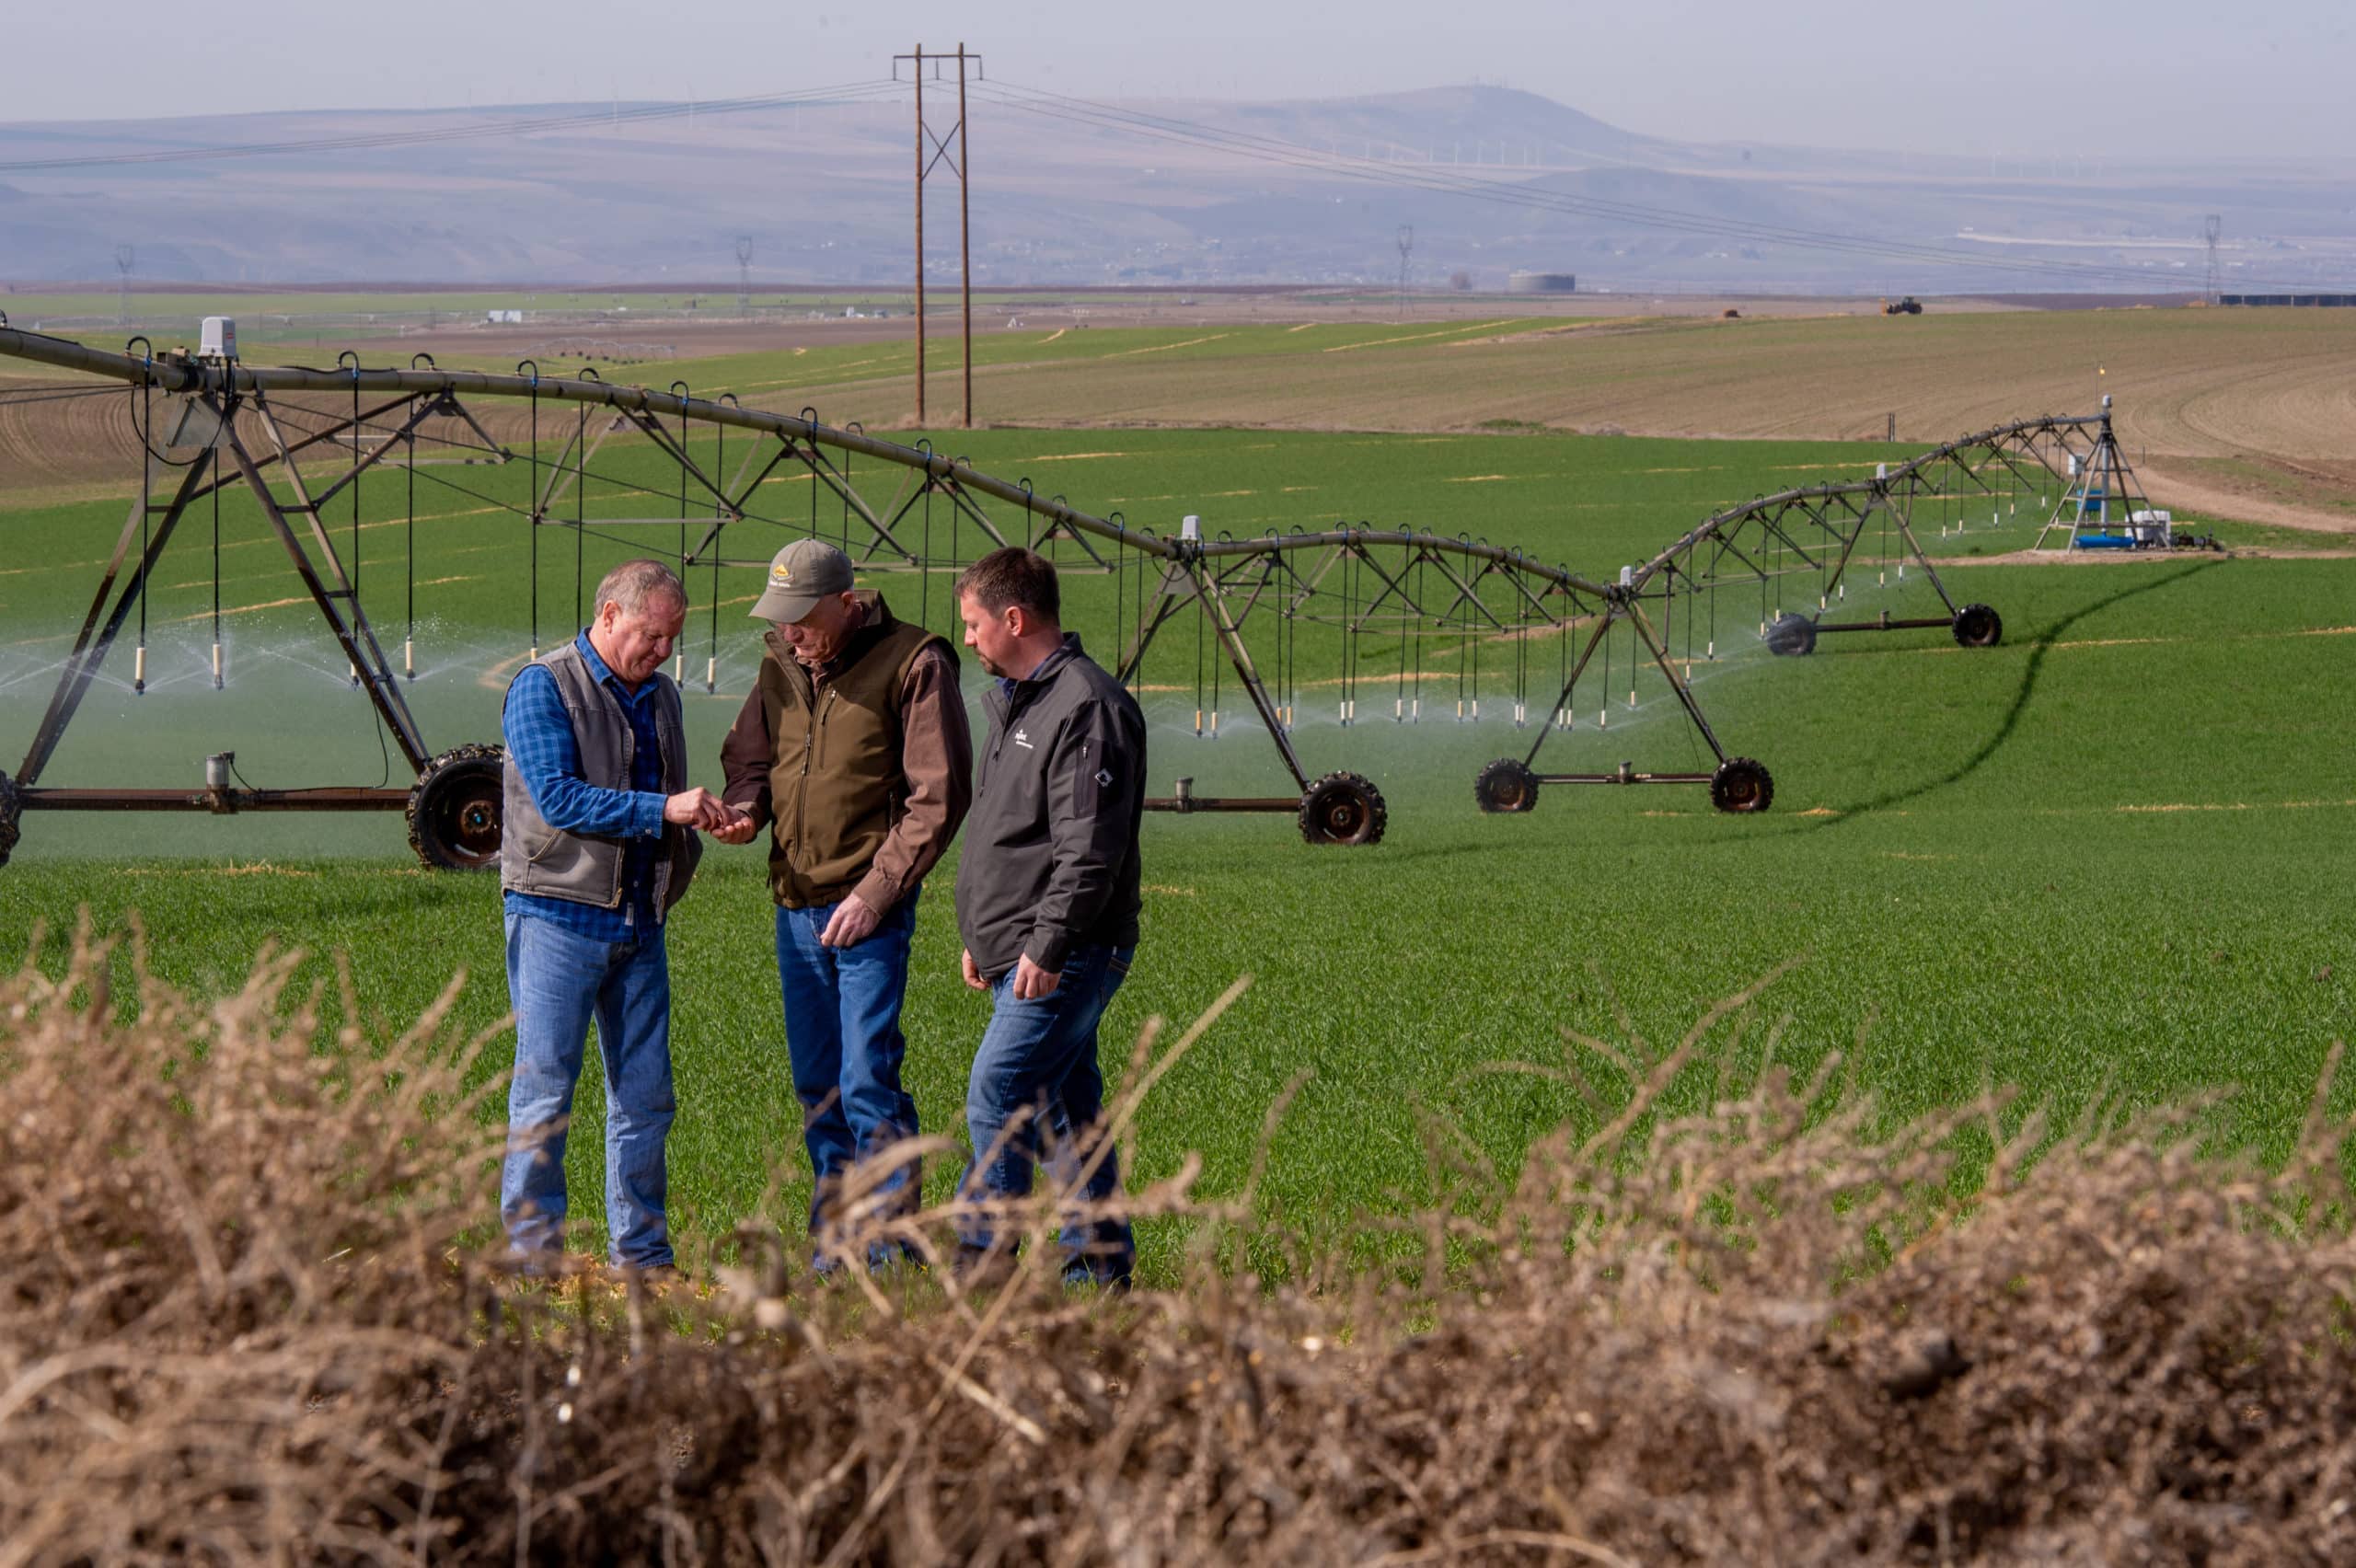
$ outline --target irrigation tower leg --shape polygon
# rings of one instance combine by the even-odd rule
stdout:
[[[1944,585],[1911,525],[1910,508],[1892,508],[1892,515],[1902,537],[1951,617],[1958,613],[1958,605]]]
[[[1616,611],[1608,606],[1598,618],[1596,627],[1579,653],[1552,709],[1552,714],[1560,715],[1570,701],[1577,682],[1617,617]],[[1530,748],[1523,760],[1524,767],[1534,769],[1537,755],[1545,744],[1549,732],[1548,724],[1542,724]]]
[[[1201,607],[1247,691],[1280,755],[1299,788],[1306,793],[1310,778],[1303,769],[1286,730],[1248,652],[1220,598],[1206,580],[1207,571],[1197,563],[1191,571]]]
[[[1664,675],[1690,719],[1721,764],[1727,760],[1727,755],[1692,696],[1688,683],[1676,670],[1673,659],[1639,605],[1632,603],[1628,608],[1632,624],[1649,650],[1656,664]]]
[[[307,591],[353,667],[404,756],[415,772],[422,773],[431,759],[416,724],[333,548],[313,508],[304,507],[326,569],[333,576],[330,587],[293,529],[253,457],[235,432],[234,424],[225,421],[223,441],[289,555]],[[276,438],[275,425],[263,409],[265,425]],[[305,489],[297,478],[298,495]]]
[[[59,683],[14,782],[22,790],[36,783],[146,582],[147,578],[189,504],[210,488],[203,481],[217,461],[217,452],[209,448],[183,469],[173,499],[158,507],[150,502],[149,512],[157,517],[148,543],[110,611],[107,602],[125,560],[137,542],[144,519],[141,502],[134,498],[121,535],[64,667]],[[151,488],[172,466],[152,451],[146,455]],[[216,415],[222,412],[208,396],[203,401]]]

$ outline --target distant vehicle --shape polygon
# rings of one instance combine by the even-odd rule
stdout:
[[[1921,315],[1923,307],[1916,298],[1909,295],[1897,302],[1882,301],[1882,310],[1885,315]]]

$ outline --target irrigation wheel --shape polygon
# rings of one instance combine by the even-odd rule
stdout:
[[[1712,803],[1719,811],[1733,813],[1765,812],[1773,801],[1773,790],[1772,777],[1765,766],[1747,757],[1732,757],[1722,762],[1714,772],[1709,785]]]
[[[503,797],[503,747],[469,744],[453,749],[429,761],[410,794],[407,812],[411,848],[430,870],[479,870],[495,868],[500,854]]]
[[[1538,778],[1519,759],[1508,757],[1491,762],[1477,775],[1473,789],[1477,803],[1484,812],[1504,813],[1527,813],[1534,809],[1539,787]]]
[[[21,805],[16,785],[7,774],[0,771],[0,866],[5,866],[19,839],[19,824]]]
[[[1368,846],[1380,841],[1387,824],[1387,809],[1380,792],[1370,781],[1355,773],[1337,771],[1316,779],[1303,795],[1299,812],[1299,825],[1304,839],[1311,845]]]
[[[1817,627],[1813,620],[1800,615],[1785,612],[1777,616],[1766,630],[1765,640],[1771,652],[1778,656],[1805,656],[1813,652],[1817,640]]]
[[[1983,604],[1969,604],[1958,609],[1952,624],[1953,636],[1959,645],[1966,648],[1995,647],[2002,640],[2002,619],[1993,608]]]

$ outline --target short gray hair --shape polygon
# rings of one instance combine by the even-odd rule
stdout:
[[[625,614],[638,615],[650,596],[666,594],[676,598],[683,609],[688,601],[682,579],[667,565],[653,559],[638,559],[619,564],[607,572],[596,588],[592,609],[593,618],[602,614],[603,605],[612,602]]]

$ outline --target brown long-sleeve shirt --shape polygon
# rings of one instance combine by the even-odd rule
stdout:
[[[876,596],[866,593],[867,619],[837,657],[818,670],[806,669],[773,631],[756,683],[722,745],[725,801],[771,828],[771,890],[788,908],[822,905],[853,893],[880,914],[890,910],[918,886],[952,842],[971,804],[972,744],[954,653],[944,640],[931,636],[908,654],[894,634],[909,634]]]

